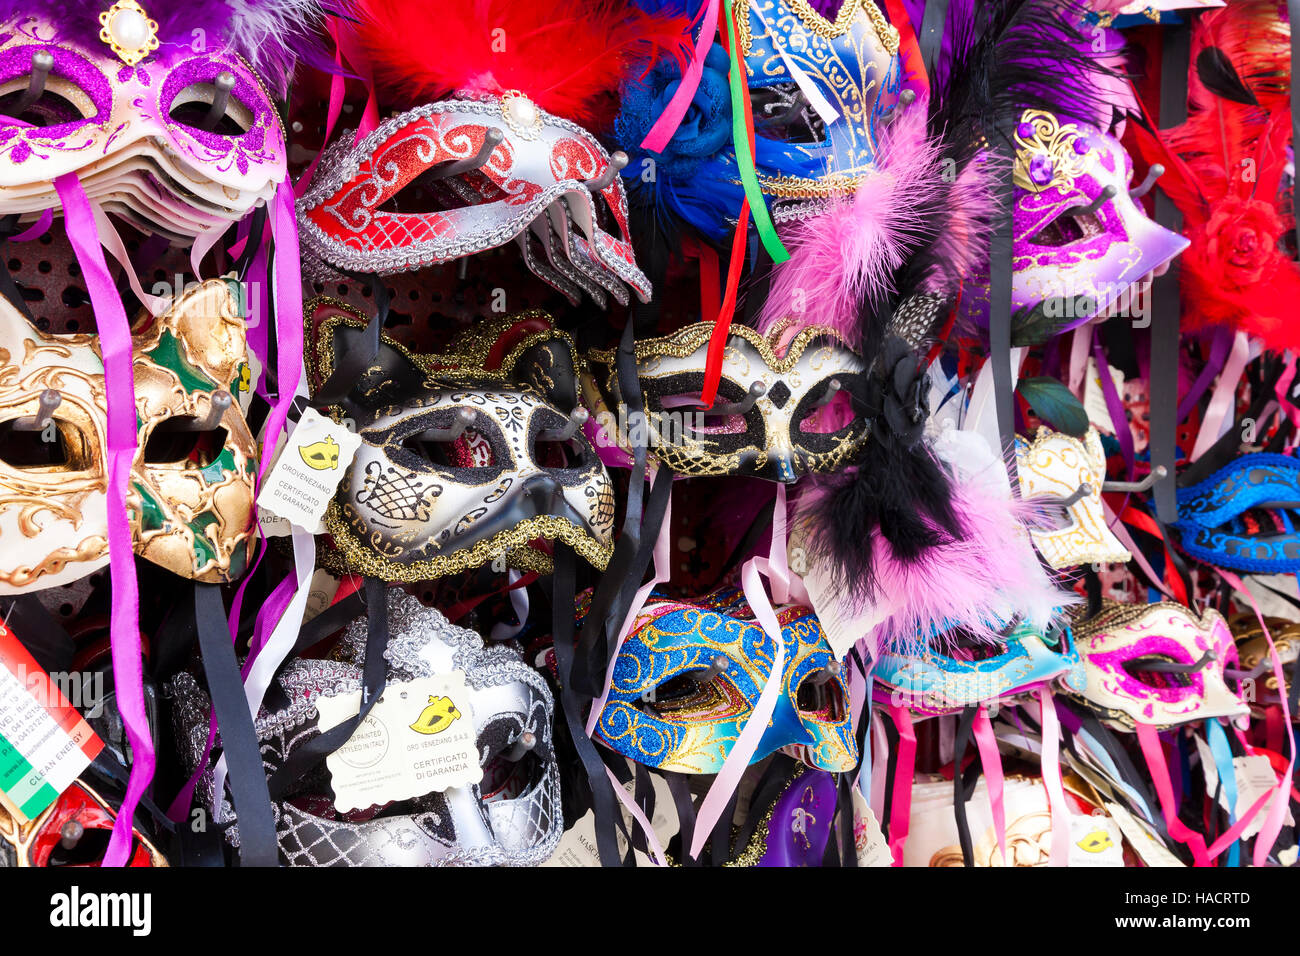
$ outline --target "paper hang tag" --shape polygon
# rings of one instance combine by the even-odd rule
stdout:
[[[1104,434],[1114,435],[1114,427],[1102,387],[1100,376],[1095,359],[1089,357],[1087,364],[1087,369],[1085,377],[1084,394],[1082,403],[1091,424]],[[1111,368],[1110,373],[1117,394],[1123,395],[1124,381],[1123,374],[1119,369]]]
[[[258,507],[314,534],[324,533],[322,521],[326,508],[361,443],[361,437],[308,407],[297,425],[289,435],[266,479],[257,499]]]
[[[854,835],[857,863],[858,867],[891,867],[893,861],[888,845],[878,821],[866,799],[856,786],[852,790],[854,821]]]
[[[55,680],[40,667],[14,635],[0,623],[0,796],[4,804],[24,824],[44,812],[99,754],[104,745],[61,690]]]
[[[1134,850],[1148,867],[1184,867],[1183,863],[1155,838],[1148,831],[1145,825],[1118,803],[1104,802],[1104,808],[1110,816]]]
[[[804,576],[804,583],[823,631],[835,657],[842,660],[858,641],[868,636],[889,613],[889,606],[876,604],[855,611],[843,590],[835,587],[829,570],[821,561],[810,564]]]
[[[452,672],[389,685],[346,744],[326,758],[338,811],[345,812],[417,797],[479,782],[483,778],[478,756],[474,718],[463,671]],[[317,703],[320,731],[325,731],[360,713],[361,691],[320,698]]]
[[[547,867],[600,867],[600,862],[596,836],[594,811],[589,810],[570,829],[563,834],[555,852],[542,866]],[[679,828],[676,806],[666,780],[651,772],[650,777],[654,793],[654,813],[650,823],[661,846],[666,847]],[[633,850],[636,866],[655,867],[652,858],[638,850]],[[626,854],[629,842],[617,828],[615,834],[620,858]],[[620,810],[629,832],[640,826],[620,803]],[[624,786],[630,795],[634,795],[635,785],[634,781]]]
[[[1091,816],[1073,815],[1069,818],[1070,830],[1070,844],[1067,865],[1071,867],[1124,867],[1122,830],[1116,822],[1099,811]]]
[[[249,349],[245,362],[239,367],[239,376],[232,386],[232,392],[243,414],[247,416],[251,403],[263,373],[263,365],[253,352]]]
[[[1260,798],[1277,787],[1277,778],[1267,757],[1260,755],[1246,755],[1233,758],[1237,781],[1237,795],[1236,818],[1241,819]],[[1246,839],[1258,834],[1267,817],[1271,800],[1255,815],[1242,831],[1241,838]],[[1283,823],[1287,826],[1294,826],[1294,820],[1288,807]]]
[[[340,579],[325,569],[317,569],[312,576],[303,619],[305,623],[311,620],[330,607],[340,585]]]

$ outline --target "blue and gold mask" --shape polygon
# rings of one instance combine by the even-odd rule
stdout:
[[[777,650],[739,590],[725,587],[695,602],[678,602],[658,593],[651,594],[615,660],[611,690],[596,727],[596,737],[615,751],[649,766],[686,773],[716,773],[721,768],[751,713],[770,674]],[[781,748],[814,767],[831,771],[847,771],[857,765],[858,753],[851,726],[848,687],[814,613],[806,607],[789,605],[775,608],[785,646],[782,693],[768,727],[752,757],[755,762]]]

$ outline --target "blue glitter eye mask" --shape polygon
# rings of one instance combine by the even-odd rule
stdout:
[[[1258,453],[1240,457],[1197,484],[1178,490],[1178,520],[1173,527],[1179,532],[1182,549],[1192,557],[1209,564],[1254,573],[1291,573],[1300,571],[1300,461],[1284,454]]]

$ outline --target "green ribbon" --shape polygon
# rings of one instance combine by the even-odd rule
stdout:
[[[774,263],[783,263],[790,258],[775,229],[759,186],[745,120],[744,98],[748,96],[744,68],[739,57],[732,0],[725,0],[725,12],[731,62],[729,80],[732,109],[733,138],[741,182],[753,215],[753,221],[765,248]]]

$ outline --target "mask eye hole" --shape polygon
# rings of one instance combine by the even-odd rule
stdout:
[[[825,123],[795,82],[787,82],[750,89],[750,100],[756,131],[765,138],[790,143],[807,144],[824,142],[826,138]]]
[[[13,420],[0,423],[0,461],[18,470],[40,469],[49,471],[68,472],[78,470],[69,452],[68,437],[65,432],[70,426],[55,417],[52,429],[29,431],[15,429]]]
[[[401,215],[415,215],[445,212],[495,200],[505,195],[490,179],[475,170],[452,176],[446,176],[446,168],[451,163],[441,163],[424,171],[389,196],[377,207],[377,211]]]
[[[467,427],[460,436],[452,440],[432,438],[425,433],[418,433],[407,437],[402,443],[402,447],[411,452],[428,464],[436,467],[460,469],[496,468],[498,464],[491,445],[479,431]]]
[[[1100,221],[1095,213],[1083,215],[1073,215],[1064,212],[1028,240],[1033,244],[1052,247],[1062,247],[1100,235],[1104,230]]]
[[[587,462],[586,447],[575,438],[560,440],[540,436],[534,440],[532,452],[534,462],[545,469],[567,470],[582,468]]]
[[[195,430],[192,425],[198,420],[192,417],[177,417],[159,423],[152,429],[144,451],[144,464],[167,465],[178,464],[203,468],[212,464],[226,447],[227,437],[226,429]]]
[[[837,722],[845,719],[848,713],[840,682],[834,678],[818,684],[815,679],[819,672],[814,671],[802,679],[796,692],[796,706],[800,713],[824,722]]]
[[[84,828],[71,847],[65,847],[63,839],[56,843],[51,852],[46,865],[52,867],[82,867],[98,865],[105,856],[112,830],[93,828]],[[65,832],[71,836],[71,827],[65,823]],[[137,843],[132,849],[132,857],[136,850]]]
[[[28,79],[24,78],[20,87],[0,96],[0,115],[13,118],[35,127],[46,128],[80,121],[90,118],[68,97],[55,88],[55,78],[51,77],[41,95],[31,103],[22,103],[28,88]],[[23,108],[16,114],[12,111],[21,104]]]
[[[805,434],[829,435],[840,431],[853,420],[854,414],[851,397],[840,389],[826,404],[815,406],[799,424],[799,431]]]
[[[216,85],[211,81],[191,84],[180,91],[174,99],[168,115],[172,121],[191,129],[228,137],[239,137],[248,132],[254,125],[254,111],[232,94],[228,94],[224,111],[213,123],[208,120],[212,102],[219,94]]]
[[[479,785],[481,794],[485,803],[519,798],[533,789],[541,781],[545,768],[543,761],[535,752],[528,751],[517,760],[510,760],[503,752],[494,756],[483,766],[483,777]]]
[[[1131,677],[1150,687],[1158,689],[1180,689],[1192,686],[1191,674],[1181,671],[1172,671],[1161,669],[1153,669],[1146,665],[1154,664],[1162,664],[1183,665],[1183,663],[1168,655],[1152,654],[1125,661],[1122,666]]]

